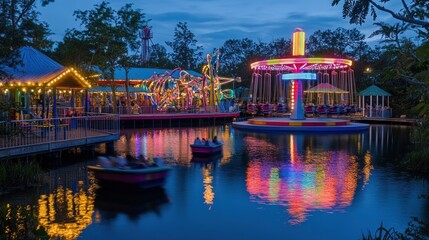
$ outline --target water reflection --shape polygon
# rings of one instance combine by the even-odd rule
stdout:
[[[90,189],[88,192],[84,190],[84,186],[82,181],[78,181],[78,190],[75,192],[68,188],[60,186],[49,194],[45,194],[41,195],[38,201],[39,212],[38,213],[39,224],[44,228],[47,233],[51,238],[68,239],[76,239],[86,227],[92,223],[92,215],[94,212],[94,198],[93,189]]]
[[[345,141],[344,136],[327,136],[311,138],[307,136],[304,142],[304,134],[290,134],[281,138],[280,142],[273,143],[266,139],[256,138],[249,136],[244,139],[248,149],[249,159],[246,181],[247,190],[251,195],[251,200],[264,204],[273,204],[286,206],[290,217],[290,224],[297,224],[305,221],[312,211],[320,210],[325,211],[339,211],[350,205],[354,197],[360,175],[359,170],[358,156],[343,150],[334,151],[332,147]],[[365,184],[369,179],[370,173],[373,168],[371,164],[371,156],[366,154],[362,173]],[[313,142],[325,141],[327,145],[320,144],[311,147]],[[282,160],[278,160],[278,155],[282,156]]]
[[[214,199],[214,193],[212,184],[213,182],[213,177],[211,173],[212,169],[211,166],[213,165],[206,165],[206,166],[202,168],[203,179],[204,187],[204,194],[203,192],[204,199],[204,203],[210,206],[213,205]]]
[[[7,210],[6,214],[1,212],[1,222],[7,231],[0,235],[0,239],[74,239],[78,238],[84,229],[92,223],[92,216],[94,212],[94,194],[95,184],[88,178],[87,171],[83,164],[50,171],[45,177],[47,179],[48,185],[38,188],[32,188],[25,191],[3,197],[0,209],[5,205]]]
[[[124,191],[102,188],[96,190],[95,207],[95,222],[108,221],[114,221],[119,214],[125,214],[130,220],[135,221],[143,214],[149,212],[153,212],[161,216],[161,207],[170,202],[164,188],[159,188],[137,191]]]
[[[230,132],[230,126],[222,126],[224,127],[200,128],[168,129],[159,130],[155,129],[129,129],[121,130],[121,135],[120,140],[115,143],[115,150],[121,153],[129,153],[132,155],[137,156],[141,154],[146,157],[151,158],[158,156],[164,157],[169,164],[175,164],[191,166],[192,153],[190,147],[196,137],[210,139],[217,135],[219,140],[224,142],[224,148],[222,162],[223,164],[227,164],[232,154],[231,152],[233,136]]]
[[[273,237],[289,236],[294,239],[310,239],[316,231],[320,239],[328,239],[336,229],[341,239],[352,239],[360,236],[362,231],[376,227],[381,221],[399,230],[405,228],[410,216],[427,217],[427,200],[416,199],[418,195],[427,192],[427,185],[398,173],[389,168],[394,162],[394,158],[403,153],[408,140],[407,131],[399,127],[383,126],[372,126],[368,132],[337,135],[257,133],[238,131],[226,127],[202,128],[167,129],[160,130],[136,129],[124,131],[120,141],[115,143],[115,151],[138,154],[142,153],[147,157],[161,155],[173,169],[163,191],[149,194],[114,194],[98,189],[86,168],[87,163],[63,168],[50,172],[48,178],[49,185],[33,192],[32,188],[20,194],[0,197],[0,225],[5,232],[0,234],[0,239],[63,239],[82,238],[167,239],[171,238],[192,239],[210,232],[211,238],[224,239],[227,232],[230,238],[262,239],[264,232],[270,231]],[[197,136],[209,138],[215,135],[225,142],[222,156],[205,159],[193,158],[189,145]],[[195,228],[195,221],[205,221],[204,228]],[[218,231],[218,222],[232,223],[223,225],[224,231]],[[240,230],[233,223],[242,221]],[[342,214],[323,214],[338,211]],[[213,208],[215,203],[217,211],[207,211]],[[279,214],[278,208],[284,209],[284,213]],[[153,213],[163,216],[157,218]],[[169,204],[171,198],[175,204]]]
[[[204,200],[204,204],[209,205],[209,211],[214,203],[214,200],[215,196],[213,184],[213,172],[215,169],[219,164],[220,163],[223,156],[222,153],[211,156],[207,156],[203,157],[199,156],[193,156],[191,161],[196,165],[199,165],[201,168],[202,180],[204,188],[203,195]]]

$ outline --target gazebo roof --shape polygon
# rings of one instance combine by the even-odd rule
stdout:
[[[304,91],[306,93],[348,93],[348,91],[343,90],[332,85],[327,83],[321,83],[309,89]]]
[[[83,77],[75,70],[71,68],[67,68],[50,58],[41,52],[29,46],[19,48],[19,53],[21,64],[19,64],[13,68],[5,66],[0,66],[10,77],[9,79],[2,79],[2,82],[7,82],[11,84],[11,86],[15,85],[32,86],[42,86],[44,85],[48,87],[54,86],[60,88],[83,88],[90,87],[89,83],[85,81]]]
[[[362,91],[357,94],[357,96],[392,96],[391,94],[380,88],[375,85],[371,85],[371,86]]]

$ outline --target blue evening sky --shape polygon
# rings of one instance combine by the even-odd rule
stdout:
[[[317,30],[334,30],[338,27],[349,29],[356,28],[368,37],[375,29],[371,18],[369,17],[364,25],[350,25],[347,19],[342,19],[342,6],[331,7],[332,0],[266,0],[262,1],[246,0],[152,0],[127,0],[114,0],[109,2],[113,8],[118,9],[128,3],[133,3],[134,8],[140,8],[146,14],[146,18],[151,19],[149,24],[152,28],[153,37],[152,42],[161,44],[165,46],[165,41],[172,41],[174,37],[174,29],[178,22],[186,22],[190,31],[194,33],[198,45],[202,45],[206,53],[210,52],[215,48],[221,47],[226,40],[249,38],[256,41],[260,40],[267,43],[279,38],[290,38],[295,28],[300,27],[306,32],[307,37]],[[100,4],[102,0],[56,0],[46,7],[42,7],[38,9],[41,13],[40,19],[48,23],[53,34],[51,38],[55,41],[61,41],[67,28],[79,28],[80,22],[76,22],[73,12],[77,10],[91,10],[95,4]],[[378,21],[391,22],[391,17],[385,14],[379,13]],[[370,44],[379,41],[378,37],[367,40]]]

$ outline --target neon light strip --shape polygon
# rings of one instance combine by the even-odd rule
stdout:
[[[316,80],[316,73],[289,73],[285,74],[282,74],[282,80],[295,80],[293,79],[302,80]]]
[[[253,69],[257,68],[262,67],[277,65],[284,65],[303,64],[325,64],[323,65],[332,64],[338,64],[350,66],[352,65],[352,61],[347,59],[331,58],[287,58],[283,59],[273,59],[255,62],[251,64],[251,68]]]

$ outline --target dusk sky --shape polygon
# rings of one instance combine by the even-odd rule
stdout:
[[[364,25],[350,25],[347,19],[342,19],[342,6],[331,7],[332,0],[301,0],[297,1],[273,0],[258,1],[248,0],[186,0],[130,1],[114,0],[109,2],[113,8],[118,9],[128,3],[133,3],[134,8],[140,8],[146,14],[146,18],[151,20],[149,24],[152,28],[153,36],[152,42],[161,44],[165,46],[165,41],[172,41],[174,37],[174,29],[178,22],[187,22],[189,30],[194,33],[199,45],[203,46],[206,53],[210,52],[215,48],[219,48],[227,39],[238,39],[249,38],[256,41],[260,40],[267,43],[278,38],[290,38],[295,28],[300,27],[306,32],[307,37],[317,30],[334,30],[338,27],[349,29],[356,28],[368,37],[375,30],[371,16]],[[38,9],[41,13],[40,20],[47,22],[53,34],[51,38],[55,41],[61,41],[67,28],[79,28],[80,22],[76,22],[72,12],[79,9],[84,10],[93,9],[94,4],[100,4],[102,0],[55,0],[55,2]],[[380,13],[377,21],[391,21],[390,16]],[[377,42],[380,38],[371,38],[368,42]]]

